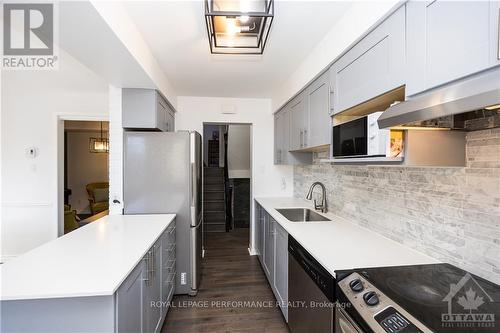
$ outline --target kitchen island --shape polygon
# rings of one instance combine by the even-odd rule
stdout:
[[[164,306],[173,295],[173,283],[175,276],[175,214],[160,214],[156,215],[119,215],[107,216],[30,251],[0,266],[1,288],[1,332],[19,331],[72,332],[103,332],[134,331],[153,332],[160,328],[168,309]],[[152,307],[153,302],[164,302]]]

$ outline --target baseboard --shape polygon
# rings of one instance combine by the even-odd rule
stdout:
[[[253,249],[252,250],[249,246],[248,251],[250,256],[254,256],[259,254]]]

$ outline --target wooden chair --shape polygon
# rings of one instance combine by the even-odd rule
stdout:
[[[91,183],[86,185],[86,189],[89,197],[89,204],[92,215],[94,215],[98,213],[109,209],[109,182],[97,182],[95,183]],[[103,195],[103,190],[107,190],[107,194]]]

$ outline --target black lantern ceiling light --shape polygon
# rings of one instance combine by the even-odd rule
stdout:
[[[91,137],[89,140],[89,151],[92,153],[108,153],[109,151],[109,139],[105,138],[103,135],[103,124],[104,123],[100,122],[100,138]]]
[[[274,0],[205,0],[205,15],[210,48],[212,54],[262,54],[264,50],[274,16]]]

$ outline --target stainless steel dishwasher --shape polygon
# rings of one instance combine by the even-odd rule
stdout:
[[[334,332],[335,300],[335,280],[332,275],[317,262],[293,237],[289,236],[288,242],[289,262],[289,319],[288,323],[291,333],[313,332],[318,333],[327,332],[329,333]]]

